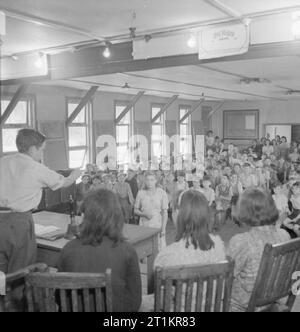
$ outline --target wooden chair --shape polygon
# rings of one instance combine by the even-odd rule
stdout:
[[[35,273],[31,274],[26,277],[26,296],[28,304],[28,308],[30,312],[103,312],[112,312],[112,297],[111,274],[111,270],[107,270],[105,274],[77,273]]]
[[[263,254],[255,284],[247,309],[248,312],[254,312],[257,308],[261,308],[267,306],[263,311],[291,311],[295,301],[296,296],[292,294],[292,287],[295,282],[292,278],[293,273],[300,270],[300,238],[283,244],[274,245],[266,244]],[[286,304],[281,305],[275,302],[286,297],[288,298]]]
[[[25,289],[25,277],[31,273],[36,271],[41,272],[46,272],[48,269],[47,265],[43,264],[34,264],[10,274],[6,275],[6,296],[0,296],[0,312],[5,312],[16,311],[17,309],[14,303],[14,291],[16,287],[22,292],[22,288]]]
[[[234,263],[229,257],[227,262],[214,265],[200,266],[181,266],[164,269],[158,268],[155,274],[155,312],[182,312],[229,312],[233,280]]]

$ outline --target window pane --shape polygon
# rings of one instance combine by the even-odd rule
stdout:
[[[86,127],[69,127],[69,146],[72,147],[79,146],[83,146],[87,145],[86,132]]]
[[[155,135],[157,140],[157,138],[161,138],[162,136],[162,126],[160,125],[153,125],[152,128],[152,135],[155,140]]]
[[[83,168],[86,166],[87,162],[87,155],[86,150],[77,150],[75,151],[69,151],[69,167],[72,168]]]
[[[84,107],[78,115],[73,121],[72,123],[86,123],[86,107]],[[68,118],[71,115],[78,105],[78,103],[68,103]]]
[[[129,139],[129,127],[127,126],[118,126],[116,127],[117,137],[117,143],[128,143]]]
[[[122,124],[130,124],[130,114],[132,110],[130,110],[130,111],[126,113],[126,115],[117,123]],[[123,112],[126,107],[126,105],[116,105],[116,120],[122,112]]]
[[[188,126],[186,125],[180,125],[180,136],[187,136],[188,134]]]
[[[181,119],[187,114],[189,110],[187,109],[180,109],[180,119]],[[180,123],[184,124],[188,124],[190,119],[190,116],[188,116],[185,120]]]
[[[19,101],[17,105],[14,110],[5,123],[8,124],[27,124],[27,102],[25,101]],[[1,101],[1,113],[3,114],[7,107],[9,103],[9,101],[8,100],[5,100]]]
[[[184,140],[180,142],[180,153],[185,154],[187,154],[189,152],[188,149],[188,145],[186,140]]]
[[[182,117],[185,116],[188,110],[184,108],[181,108],[180,111],[180,119],[184,118]]]
[[[123,164],[128,163],[129,155],[128,149],[127,146],[121,145],[123,146],[118,146],[117,149],[117,161],[119,164]]]
[[[154,156],[159,157],[162,155],[162,146],[160,142],[153,142],[153,152]]]
[[[3,150],[4,154],[6,152],[13,152],[17,151],[16,142],[16,137],[19,130],[20,129],[2,129]]]
[[[161,107],[152,107],[152,119],[161,111]],[[162,122],[162,116],[161,116],[153,123],[158,123],[158,124]]]

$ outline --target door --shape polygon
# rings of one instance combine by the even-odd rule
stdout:
[[[292,125],[266,125],[266,134],[270,134],[271,139],[276,139],[274,138],[278,135],[282,137],[283,136],[285,136],[287,139],[288,143],[290,143],[292,138]]]

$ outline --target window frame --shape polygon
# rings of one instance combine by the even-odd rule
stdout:
[[[66,136],[67,158],[68,166],[70,169],[70,151],[78,151],[85,150],[85,154],[86,154],[85,158],[87,163],[91,163],[93,159],[94,155],[93,134],[93,101],[88,101],[84,108],[81,112],[84,110],[86,112],[85,117],[85,122],[66,124]],[[86,145],[82,145],[70,146],[69,127],[77,128],[75,127],[86,127]],[[78,97],[66,97],[66,107],[65,105],[66,113],[66,118],[69,119],[69,103],[79,104],[82,98]],[[86,165],[81,165],[82,167]]]
[[[178,131],[180,139],[179,148],[179,152],[182,154],[184,154],[181,148],[181,143],[185,141],[186,141],[187,149],[188,152],[186,153],[190,154],[192,153],[193,145],[192,138],[189,143],[188,139],[184,138],[181,132],[181,127],[183,126],[187,127],[186,129],[187,135],[191,137],[192,135],[192,114],[189,114],[189,115],[186,120],[187,120],[187,123],[183,123],[182,121],[183,115],[181,118],[181,110],[185,110],[190,113],[191,107],[190,105],[179,105],[179,112]]]
[[[135,117],[134,106],[131,108],[125,116],[129,113],[129,124],[120,124],[121,118],[118,123],[117,120],[117,107],[120,106],[125,108],[129,105],[130,101],[128,100],[115,100],[114,103],[114,117],[115,129],[116,149],[116,159],[117,165],[119,164],[118,147],[123,147],[127,146],[128,149],[129,147],[129,141],[132,136],[134,132],[134,127]],[[128,127],[128,143],[124,142],[120,143],[118,142],[117,129],[119,127]],[[121,161],[119,162],[125,162],[123,161],[125,160]]]
[[[4,150],[3,141],[3,129],[19,129],[30,128],[35,129],[37,128],[36,105],[36,99],[35,95],[29,94],[27,94],[21,98],[18,102],[26,102],[27,111],[26,118],[27,116],[26,123],[21,123],[7,124],[5,123],[0,125],[0,155],[3,155],[2,156],[15,154],[17,152],[17,148],[15,151],[9,151],[5,152]],[[6,101],[10,102],[12,99],[14,95],[13,93],[6,93],[1,96],[0,101],[2,104],[2,101]],[[2,110],[2,106],[0,106],[1,107],[1,111],[0,116],[5,112],[5,109]]]
[[[151,155],[153,154],[154,156],[154,149],[153,151],[154,144],[159,143],[160,143],[161,147],[161,151],[160,155],[162,156],[165,155],[166,145],[164,140],[154,140],[153,137],[153,126],[159,126],[161,127],[162,137],[165,137],[166,131],[166,112],[164,112],[161,116],[159,123],[153,122],[153,109],[156,108],[160,108],[160,110],[166,105],[163,103],[151,103],[150,115],[151,129]]]

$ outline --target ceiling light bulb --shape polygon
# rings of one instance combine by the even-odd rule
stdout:
[[[195,48],[197,45],[197,40],[195,35],[191,35],[188,40],[187,43],[188,47],[193,48]]]
[[[106,47],[103,53],[103,55],[105,58],[109,58],[111,55],[110,49],[107,47]]]

